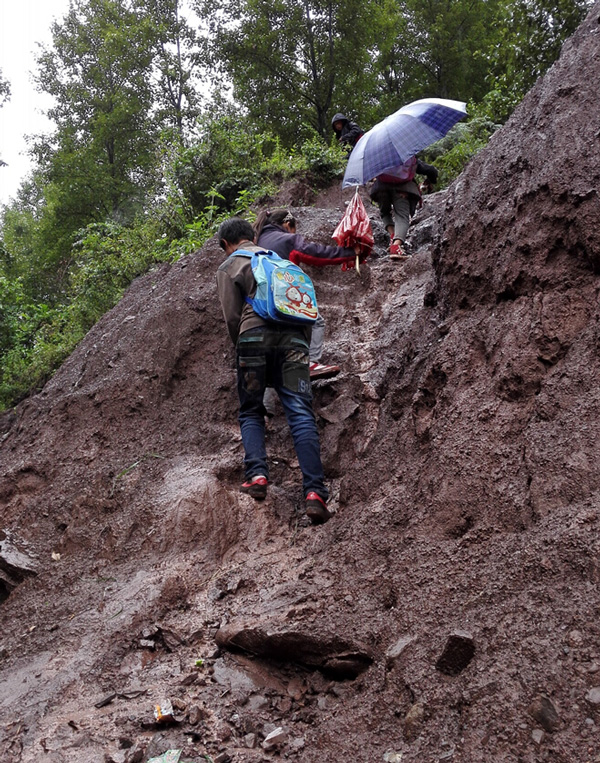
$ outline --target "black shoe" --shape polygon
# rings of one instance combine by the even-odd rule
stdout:
[[[314,524],[323,524],[331,518],[332,514],[327,508],[325,501],[315,492],[310,491],[307,495],[305,500],[306,510],[306,514],[312,522]]]
[[[267,487],[268,483],[267,478],[262,475],[256,475],[241,485],[240,492],[245,493],[258,500],[264,499],[267,494]]]

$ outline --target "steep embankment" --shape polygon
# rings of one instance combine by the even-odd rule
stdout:
[[[597,82],[600,75],[600,8],[598,3],[555,66],[448,192],[430,197],[411,236],[416,257],[402,268],[379,256],[359,276],[329,270],[314,272],[328,327],[327,359],[341,361],[343,374],[314,388],[325,462],[337,515],[323,528],[307,527],[300,513],[299,473],[285,424],[278,416],[269,431],[273,487],[262,505],[236,492],[242,472],[232,357],[216,298],[213,275],[222,255],[213,240],[192,257],[136,281],[118,306],[98,324],[44,390],[3,420],[0,491],[3,572],[0,759],[10,761],[145,761],[169,748],[185,749],[183,760],[264,761],[279,753],[305,763],[344,759],[360,761],[596,761],[600,686],[598,526],[598,328],[599,202]],[[327,241],[343,210],[342,196],[335,190],[314,206],[296,209],[302,233]],[[177,720],[163,728],[154,724],[153,706],[170,698]],[[263,738],[278,725],[288,734],[272,751],[263,749]]]

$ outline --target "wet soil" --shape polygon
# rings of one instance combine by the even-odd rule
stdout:
[[[410,230],[411,260],[401,266],[389,260],[377,211],[367,203],[378,245],[359,275],[334,268],[312,269],[327,328],[324,360],[342,365],[339,377],[314,383],[314,396],[334,516],[324,527],[311,527],[303,516],[298,465],[281,412],[268,425],[272,485],[265,502],[238,493],[243,470],[232,353],[217,300],[214,273],[223,255],[213,239],[197,253],[136,280],[119,304],[97,324],[43,390],[0,419],[0,615],[0,761],[134,763],[180,748],[184,761],[350,760],[368,762],[600,761],[600,507],[599,291],[600,235],[597,87],[600,71],[600,9],[598,3],[551,70],[449,190],[427,197]],[[283,188],[280,202],[292,205],[303,235],[327,243],[352,192],[332,188],[309,200],[304,186]]]

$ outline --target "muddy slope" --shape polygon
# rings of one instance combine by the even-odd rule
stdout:
[[[379,250],[360,276],[331,269],[313,271],[328,328],[326,358],[344,365],[338,379],[315,384],[315,401],[335,517],[322,528],[308,527],[302,515],[299,472],[282,415],[275,417],[268,434],[273,486],[261,505],[236,492],[242,473],[231,350],[216,300],[214,273],[222,256],[215,241],[178,263],[136,280],[119,305],[99,322],[43,391],[2,419],[0,461],[0,615],[0,761],[143,762],[170,749],[182,749],[184,761],[344,760],[431,763],[435,761],[599,761],[600,603],[598,438],[600,433],[598,276],[600,244],[597,83],[600,78],[600,3],[596,5],[555,66],[449,191],[429,197],[412,230],[413,260],[398,268]],[[344,196],[336,189],[295,207],[302,233],[326,242],[342,213]],[[153,709],[173,705],[173,721],[156,722]],[[385,240],[374,209],[370,208],[378,243]]]

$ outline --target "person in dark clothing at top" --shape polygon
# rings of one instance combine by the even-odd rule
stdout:
[[[229,335],[235,346],[239,401],[239,422],[245,454],[244,462],[246,479],[239,490],[258,500],[266,498],[269,475],[265,442],[265,410],[262,399],[267,386],[276,391],[284,408],[302,475],[306,514],[314,524],[322,524],[332,516],[327,507],[328,490],[325,484],[317,425],[313,410],[308,360],[310,326],[265,321],[245,299],[255,297],[257,286],[250,259],[238,251],[255,252],[262,249],[254,244],[254,230],[247,220],[233,217],[222,223],[218,231],[219,243],[227,257],[217,270],[217,289]]]
[[[360,250],[360,246],[350,249],[337,246],[330,246],[308,241],[296,232],[296,219],[288,209],[277,209],[272,211],[264,210],[259,214],[254,225],[257,244],[264,249],[274,251],[282,258],[290,260],[296,264],[307,264],[319,266],[353,263]],[[325,365],[320,362],[323,350],[325,323],[321,314],[313,326],[310,347],[310,378],[325,378],[337,374],[340,369],[338,365]]]
[[[336,113],[332,119],[331,124],[338,140],[350,153],[364,132],[357,123],[350,121],[343,113]]]

